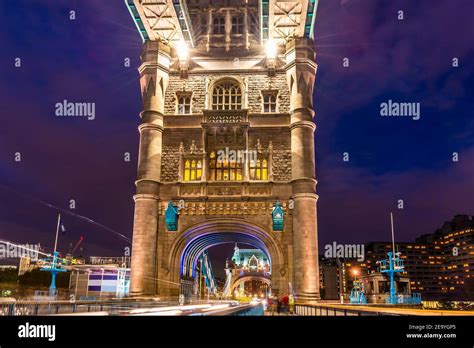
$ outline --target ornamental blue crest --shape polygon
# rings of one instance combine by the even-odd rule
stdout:
[[[273,228],[274,231],[283,231],[284,219],[284,211],[280,202],[278,200],[275,204],[272,212]]]
[[[165,223],[168,230],[169,231],[177,231],[178,219],[178,215],[179,213],[177,207],[174,206],[172,201],[170,200],[168,204],[167,208],[165,212]]]

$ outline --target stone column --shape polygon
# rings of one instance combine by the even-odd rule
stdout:
[[[273,182],[273,146],[272,141],[270,141],[268,147],[268,181]]]
[[[249,166],[248,155],[250,150],[249,147],[249,128],[248,124],[245,124],[241,127],[243,128],[243,132],[245,145],[245,149],[246,153],[245,162],[243,168],[243,180],[244,182],[248,182],[250,178],[249,175]]]
[[[208,12],[207,35],[206,50],[209,51],[210,49],[210,41],[212,33],[213,27],[213,21],[212,10],[209,6]]]
[[[232,21],[230,11],[229,9],[226,10],[225,21],[225,50],[228,51],[230,50],[231,35],[232,25]]]
[[[208,128],[207,124],[202,124],[202,146],[203,150],[202,161],[203,165],[202,170],[201,182],[207,182],[208,180],[208,171],[207,142],[207,136]]]
[[[245,46],[248,51],[250,49],[249,34],[249,29],[248,10],[248,6],[246,3],[244,10],[244,30]]]
[[[314,113],[312,106],[312,95],[316,71],[314,45],[313,41],[305,38],[296,38],[288,43],[286,51],[287,65],[286,64],[287,77],[291,95],[291,143],[292,165],[292,197],[294,201],[293,220],[293,287],[298,296],[298,300],[312,302],[320,299],[319,284],[318,247],[316,206],[317,202],[315,173],[314,138],[315,125],[313,121]]]
[[[164,92],[168,82],[168,67],[165,62],[169,62],[169,47],[162,43],[153,41],[154,42],[145,42],[141,58],[142,64],[139,69],[140,75],[140,81],[143,99],[143,109],[140,114],[141,122],[139,127],[140,137],[140,142],[138,164],[137,192],[134,197],[135,203],[132,249],[130,295],[154,295],[157,291],[157,272],[156,268],[157,252],[157,240],[159,217],[159,207],[160,203],[159,192],[160,188],[164,100]]]

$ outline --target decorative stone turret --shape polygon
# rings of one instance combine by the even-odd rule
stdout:
[[[155,293],[157,231],[159,222],[158,209],[160,202],[161,166],[164,104],[164,94],[168,81],[170,50],[168,46],[158,41],[149,41],[144,44],[142,56],[142,64],[139,69],[143,104],[143,109],[140,115],[142,122],[139,127],[140,139],[138,166],[137,192],[135,196],[134,232],[132,244],[131,279],[130,291],[132,295],[151,294]]]
[[[318,255],[317,222],[316,207],[317,203],[315,170],[314,133],[316,126],[313,120],[314,113],[312,106],[314,81],[317,67],[315,60],[314,42],[306,38],[297,38],[287,43],[286,54],[286,64],[287,78],[290,89],[291,121],[292,187],[292,197],[294,201],[293,218],[293,253],[294,257],[293,276],[293,287],[299,299],[309,301],[319,300],[319,278]]]

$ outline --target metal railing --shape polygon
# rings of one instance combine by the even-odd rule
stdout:
[[[295,314],[301,316],[382,316],[398,316],[399,314],[387,312],[382,310],[365,310],[361,308],[354,307],[354,308],[339,307],[323,305],[324,304],[318,305],[295,304]]]
[[[125,310],[148,307],[159,307],[164,306],[177,305],[177,301],[162,301],[158,302],[154,301],[118,301],[76,301],[72,302],[68,301],[22,301],[0,302],[0,316],[25,316],[46,315],[69,314],[76,313],[99,312],[107,312],[111,315]]]
[[[411,294],[401,294],[397,295],[396,299],[393,300],[396,300],[392,302],[392,299],[389,297],[386,298],[386,303],[389,304],[394,304],[398,303],[399,304],[403,304],[420,305],[422,302],[420,293],[413,293]]]

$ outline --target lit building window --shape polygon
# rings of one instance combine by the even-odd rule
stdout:
[[[233,161],[221,161],[216,157],[216,153],[214,151],[210,153],[209,160],[209,179],[212,181],[242,181],[242,163]]]
[[[177,108],[178,114],[190,114],[191,112],[191,95],[187,94],[188,95],[178,95],[178,103]]]
[[[223,17],[215,17],[213,21],[213,33],[216,34],[225,34],[225,18]]]
[[[268,180],[268,163],[267,159],[263,158],[261,158],[254,161],[250,161],[250,180],[261,180],[265,181]]]
[[[244,22],[243,17],[239,16],[232,18],[232,34],[243,34],[244,30]]]
[[[184,181],[197,181],[201,180],[202,174],[202,162],[201,160],[191,159],[186,159],[184,165]]]
[[[240,86],[235,83],[228,81],[224,81],[214,86],[213,93],[212,106],[213,110],[234,110],[242,108],[242,92]]]
[[[272,92],[264,92],[263,95],[263,110],[265,113],[276,112],[277,108],[277,97],[276,93]]]

